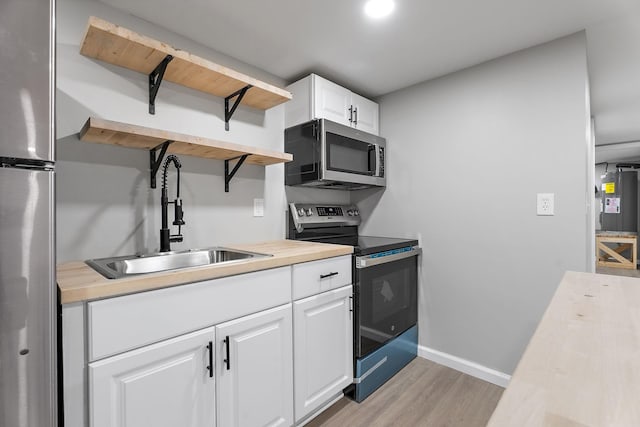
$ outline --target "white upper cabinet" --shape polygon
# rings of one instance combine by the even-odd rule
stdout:
[[[315,74],[312,74],[288,86],[287,89],[293,94],[293,99],[285,105],[285,127],[290,127],[317,118],[323,118],[373,134],[379,135],[379,108],[378,104]]]
[[[378,135],[379,131],[379,108],[378,104],[368,99],[354,93],[352,93],[353,123],[355,128],[373,134]]]
[[[351,125],[353,114],[352,99],[352,95],[349,90],[327,80],[314,75],[313,77],[314,87],[313,105],[315,114],[313,118],[324,118],[347,126]]]

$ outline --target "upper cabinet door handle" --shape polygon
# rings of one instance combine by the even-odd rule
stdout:
[[[358,109],[357,107],[353,109],[354,115],[355,118],[354,118],[353,122],[355,126],[357,126],[358,120]]]
[[[350,106],[349,109],[349,122],[352,123],[353,121],[353,115],[354,109],[353,111],[353,106]]]
[[[338,275],[340,273],[338,272],[331,272],[331,273],[323,275],[320,275],[320,279],[322,279]]]

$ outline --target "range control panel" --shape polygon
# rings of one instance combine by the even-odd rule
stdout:
[[[319,216],[343,216],[343,211],[341,207],[322,207],[318,206],[316,209]]]
[[[304,227],[318,227],[336,225],[360,225],[360,213],[358,209],[355,205],[324,205],[297,203],[289,203],[291,217],[297,230],[300,232]]]

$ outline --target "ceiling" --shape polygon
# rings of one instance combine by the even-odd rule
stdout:
[[[596,122],[596,145],[640,140],[640,0],[396,0],[395,12],[389,17],[375,21],[366,17],[363,12],[364,0],[247,0],[243,1],[215,0],[101,0],[106,3],[201,43],[215,50],[262,69],[287,81],[293,81],[311,72],[318,73],[367,97],[375,97],[516,51],[586,29],[591,90],[592,111]]]

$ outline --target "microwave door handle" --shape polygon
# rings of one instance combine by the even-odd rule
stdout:
[[[378,176],[377,177],[381,176],[382,165],[381,154],[381,146],[377,144],[375,146],[375,169],[374,176]]]

